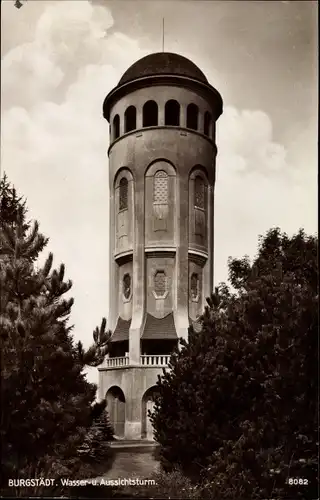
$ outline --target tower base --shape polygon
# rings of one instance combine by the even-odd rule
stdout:
[[[122,366],[124,367],[114,368],[105,367],[99,368],[99,395],[100,399],[106,399],[107,403],[107,409],[115,437],[119,439],[134,440],[145,440],[150,441],[154,439],[153,434],[153,428],[150,420],[148,416],[148,412],[153,410],[155,396],[157,395],[158,389],[157,385],[158,375],[162,375],[163,371],[163,367],[148,366],[138,367]]]

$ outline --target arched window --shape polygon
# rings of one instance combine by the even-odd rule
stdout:
[[[192,299],[195,300],[198,298],[198,294],[199,290],[198,291],[199,285],[199,279],[197,274],[195,273],[193,273],[191,277],[190,290]]]
[[[197,106],[194,104],[192,103],[188,105],[187,110],[187,128],[195,130],[199,129],[198,128],[198,115],[199,111]]]
[[[154,203],[165,204],[168,202],[168,176],[166,172],[162,170],[160,170],[155,173],[154,178],[154,200],[153,198]]]
[[[125,299],[129,299],[131,294],[131,277],[128,273],[123,276],[123,295]]]
[[[211,127],[212,121],[211,114],[207,111],[206,110],[204,117],[204,134],[208,136],[212,135],[211,134]]]
[[[180,124],[180,104],[175,100],[169,100],[165,105],[165,125],[175,126],[179,126]]]
[[[166,294],[167,288],[167,281],[165,272],[160,270],[155,273],[154,278],[154,292],[156,296],[157,297],[161,298],[162,297]]]
[[[194,204],[196,208],[204,209],[205,207],[205,185],[203,180],[202,177],[198,176],[195,178],[194,199]]]
[[[143,109],[143,127],[156,126],[158,125],[158,106],[156,102],[152,100],[149,100],[144,104]]]
[[[136,129],[136,109],[134,106],[130,106],[126,109],[125,114],[125,133]]]
[[[128,208],[128,180],[124,177],[122,178],[121,179],[119,185],[119,211],[124,210]]]
[[[113,138],[114,140],[118,138],[120,135],[120,118],[118,114],[117,113],[114,117],[113,122]]]

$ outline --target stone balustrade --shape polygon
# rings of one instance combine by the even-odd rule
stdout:
[[[105,363],[106,367],[111,368],[119,368],[130,365],[129,364],[129,357],[127,356],[122,356],[124,357],[120,357],[106,358]]]
[[[140,366],[153,367],[151,366],[158,367],[166,367],[168,364],[170,359],[170,355],[140,355]],[[114,357],[105,359],[105,368],[113,369],[114,368],[121,368],[130,366],[129,359],[127,355],[122,357]]]
[[[170,355],[141,355],[140,358],[140,364],[143,366],[167,366],[169,362],[170,358]]]

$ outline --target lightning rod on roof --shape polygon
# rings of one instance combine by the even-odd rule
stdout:
[[[164,19],[163,17],[162,30],[162,50],[164,53]]]

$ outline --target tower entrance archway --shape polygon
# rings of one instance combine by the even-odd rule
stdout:
[[[154,430],[148,414],[149,409],[152,412],[154,408],[156,396],[159,394],[158,387],[154,386],[147,390],[144,394],[142,398],[142,429],[141,438],[149,440],[154,440]]]
[[[125,427],[125,399],[123,391],[117,386],[113,386],[108,390],[106,395],[107,409],[109,416],[111,424],[114,430],[114,435],[121,438],[124,437]]]

